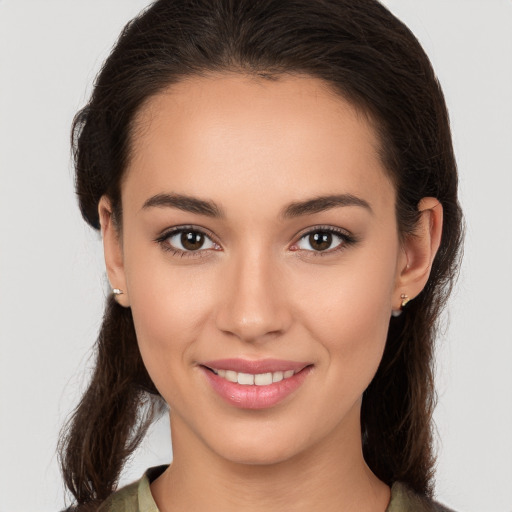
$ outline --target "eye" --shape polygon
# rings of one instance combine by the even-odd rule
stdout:
[[[291,248],[297,250],[302,250],[311,251],[319,253],[326,252],[333,252],[344,247],[346,245],[353,243],[354,239],[347,234],[339,230],[332,228],[322,228],[310,231],[301,237],[297,243]]]
[[[212,238],[202,231],[194,228],[184,227],[186,228],[177,228],[164,234],[156,240],[164,249],[184,256],[196,252],[208,250],[219,250],[220,246],[212,240]]]

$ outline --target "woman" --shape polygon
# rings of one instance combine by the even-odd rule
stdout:
[[[103,234],[107,271],[112,290],[98,342],[96,371],[62,442],[62,465],[66,484],[83,510],[273,510],[444,510],[432,500],[433,463],[431,421],[433,402],[432,354],[437,319],[449,293],[457,267],[461,233],[461,214],[457,199],[457,177],[444,99],[427,57],[410,31],[376,1],[246,0],[160,0],[127,26],[98,77],[90,102],[76,117],[73,134],[79,202],[85,220]],[[169,405],[173,445],[173,465],[150,470],[140,481],[113,494],[121,469],[164,400]]]

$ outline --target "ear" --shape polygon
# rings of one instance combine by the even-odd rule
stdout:
[[[115,296],[118,303],[126,308],[130,306],[124,270],[124,263],[122,245],[122,241],[119,229],[115,222],[112,211],[111,201],[105,196],[102,196],[99,202],[98,208],[104,251],[104,255],[108,279],[113,290],[116,289],[121,291],[122,293]]]
[[[403,299],[402,295],[406,296],[405,302],[414,299],[424,288],[428,280],[434,258],[439,248],[441,240],[443,219],[443,208],[439,201],[432,197],[425,197],[419,202],[418,209],[421,215],[414,233],[406,235],[402,248],[402,253],[399,264],[395,290],[395,295],[393,299],[394,311],[400,310]]]

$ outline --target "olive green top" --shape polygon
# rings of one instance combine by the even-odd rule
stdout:
[[[150,468],[141,479],[119,490],[112,495],[99,507],[98,512],[159,512],[150,490],[150,482],[157,478],[167,466],[161,466]],[[429,499],[419,496],[414,493],[404,484],[397,482],[391,487],[391,500],[385,512],[450,512],[450,510]]]

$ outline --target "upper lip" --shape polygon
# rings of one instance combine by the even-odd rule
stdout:
[[[201,365],[216,370],[229,370],[241,373],[258,374],[292,370],[297,372],[310,365],[310,363],[273,359],[251,360],[236,358],[232,358],[230,359],[224,359],[202,362]]]

